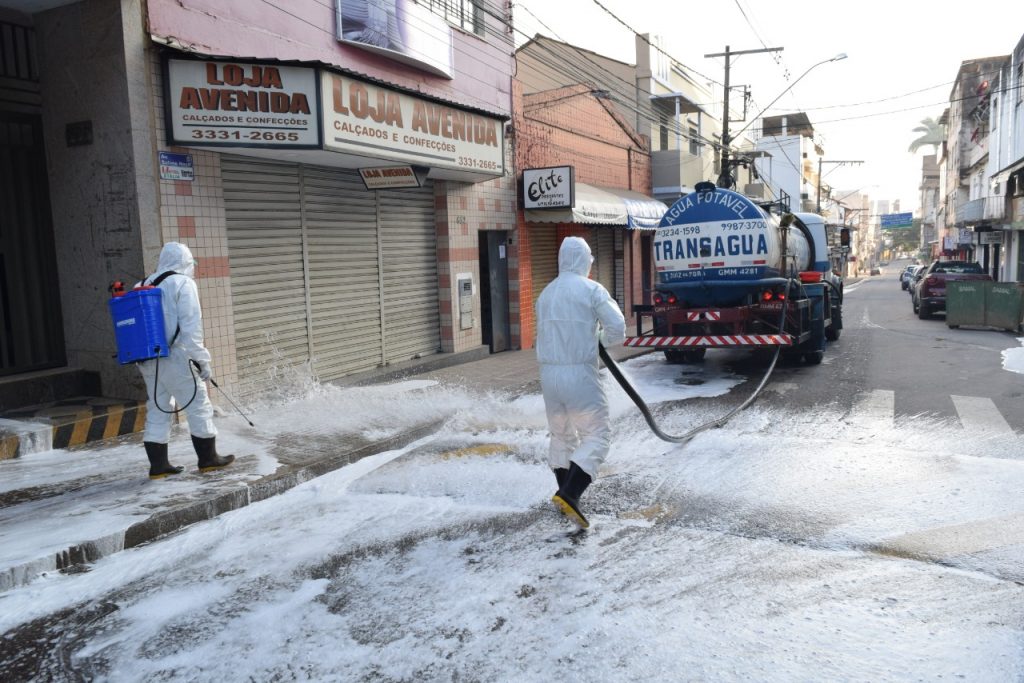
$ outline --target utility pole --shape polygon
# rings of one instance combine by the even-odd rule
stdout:
[[[730,188],[733,183],[729,170],[730,158],[729,146],[731,142],[729,135],[730,112],[729,110],[731,57],[738,55],[783,51],[783,47],[757,49],[753,50],[731,51],[727,44],[723,53],[704,54],[704,58],[725,57],[724,85],[724,108],[722,122],[722,138],[720,158],[720,175],[716,184],[721,187]]]
[[[821,198],[822,176],[822,165],[826,163],[843,165],[848,164],[863,164],[863,160],[824,160],[819,156],[817,184],[817,190],[816,213],[820,215],[821,213]]]

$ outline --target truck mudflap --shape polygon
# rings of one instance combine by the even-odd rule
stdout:
[[[718,335],[696,336],[656,336],[648,335],[627,337],[624,342],[624,346],[658,349],[736,347],[759,347],[792,346],[796,343],[793,336],[786,334],[763,334],[761,335]]]

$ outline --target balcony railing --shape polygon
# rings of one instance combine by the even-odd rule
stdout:
[[[968,225],[994,220],[1002,220],[1005,216],[1005,198],[1001,196],[988,196],[969,201],[956,207],[956,222]]]

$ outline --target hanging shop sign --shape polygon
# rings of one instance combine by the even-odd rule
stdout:
[[[523,203],[525,209],[539,209],[572,208],[574,204],[574,169],[570,166],[553,167],[523,170]]]
[[[309,148],[320,147],[318,82],[315,69],[269,64],[166,58],[165,63],[165,107],[170,143],[191,146],[207,146]]]
[[[323,71],[321,87],[324,96],[324,115],[323,124],[325,149],[398,162],[499,176],[504,174],[503,124],[500,119],[468,111],[341,75]]]
[[[411,166],[405,166],[396,166],[359,169],[360,175],[367,189],[372,190],[395,188],[422,187],[423,177]]]

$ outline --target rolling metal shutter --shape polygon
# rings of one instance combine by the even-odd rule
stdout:
[[[535,311],[536,301],[545,286],[557,277],[558,273],[557,257],[559,244],[556,226],[552,224],[542,224],[530,227],[530,254],[532,273],[532,282],[533,292],[532,303]]]
[[[614,256],[614,228],[599,227],[592,229],[585,238],[590,247],[594,261],[590,274],[591,278],[602,284],[613,298],[616,298]]]
[[[325,381],[441,350],[433,187],[368,192],[355,171],[272,162],[222,155],[222,167],[238,363],[241,392],[250,395],[271,389],[282,368],[310,362],[317,379]]]
[[[303,182],[303,204],[307,241],[313,370],[319,379],[326,381],[381,366],[382,357],[377,226],[377,212],[374,194],[367,191],[357,173],[303,165],[301,170]]]
[[[437,261],[433,187],[429,182],[425,188],[378,190],[381,260],[383,271],[383,299],[385,343],[384,354],[388,363],[440,352],[440,342]]]
[[[304,282],[299,173],[297,166],[226,156],[221,157],[226,227],[230,265],[236,352],[241,390],[244,394],[253,394],[269,389],[279,368],[306,362],[309,353],[307,312]]]
[[[619,305],[621,310],[625,311],[625,306],[624,257],[624,244],[626,231],[618,229],[614,231],[614,281],[615,289],[612,293]]]

